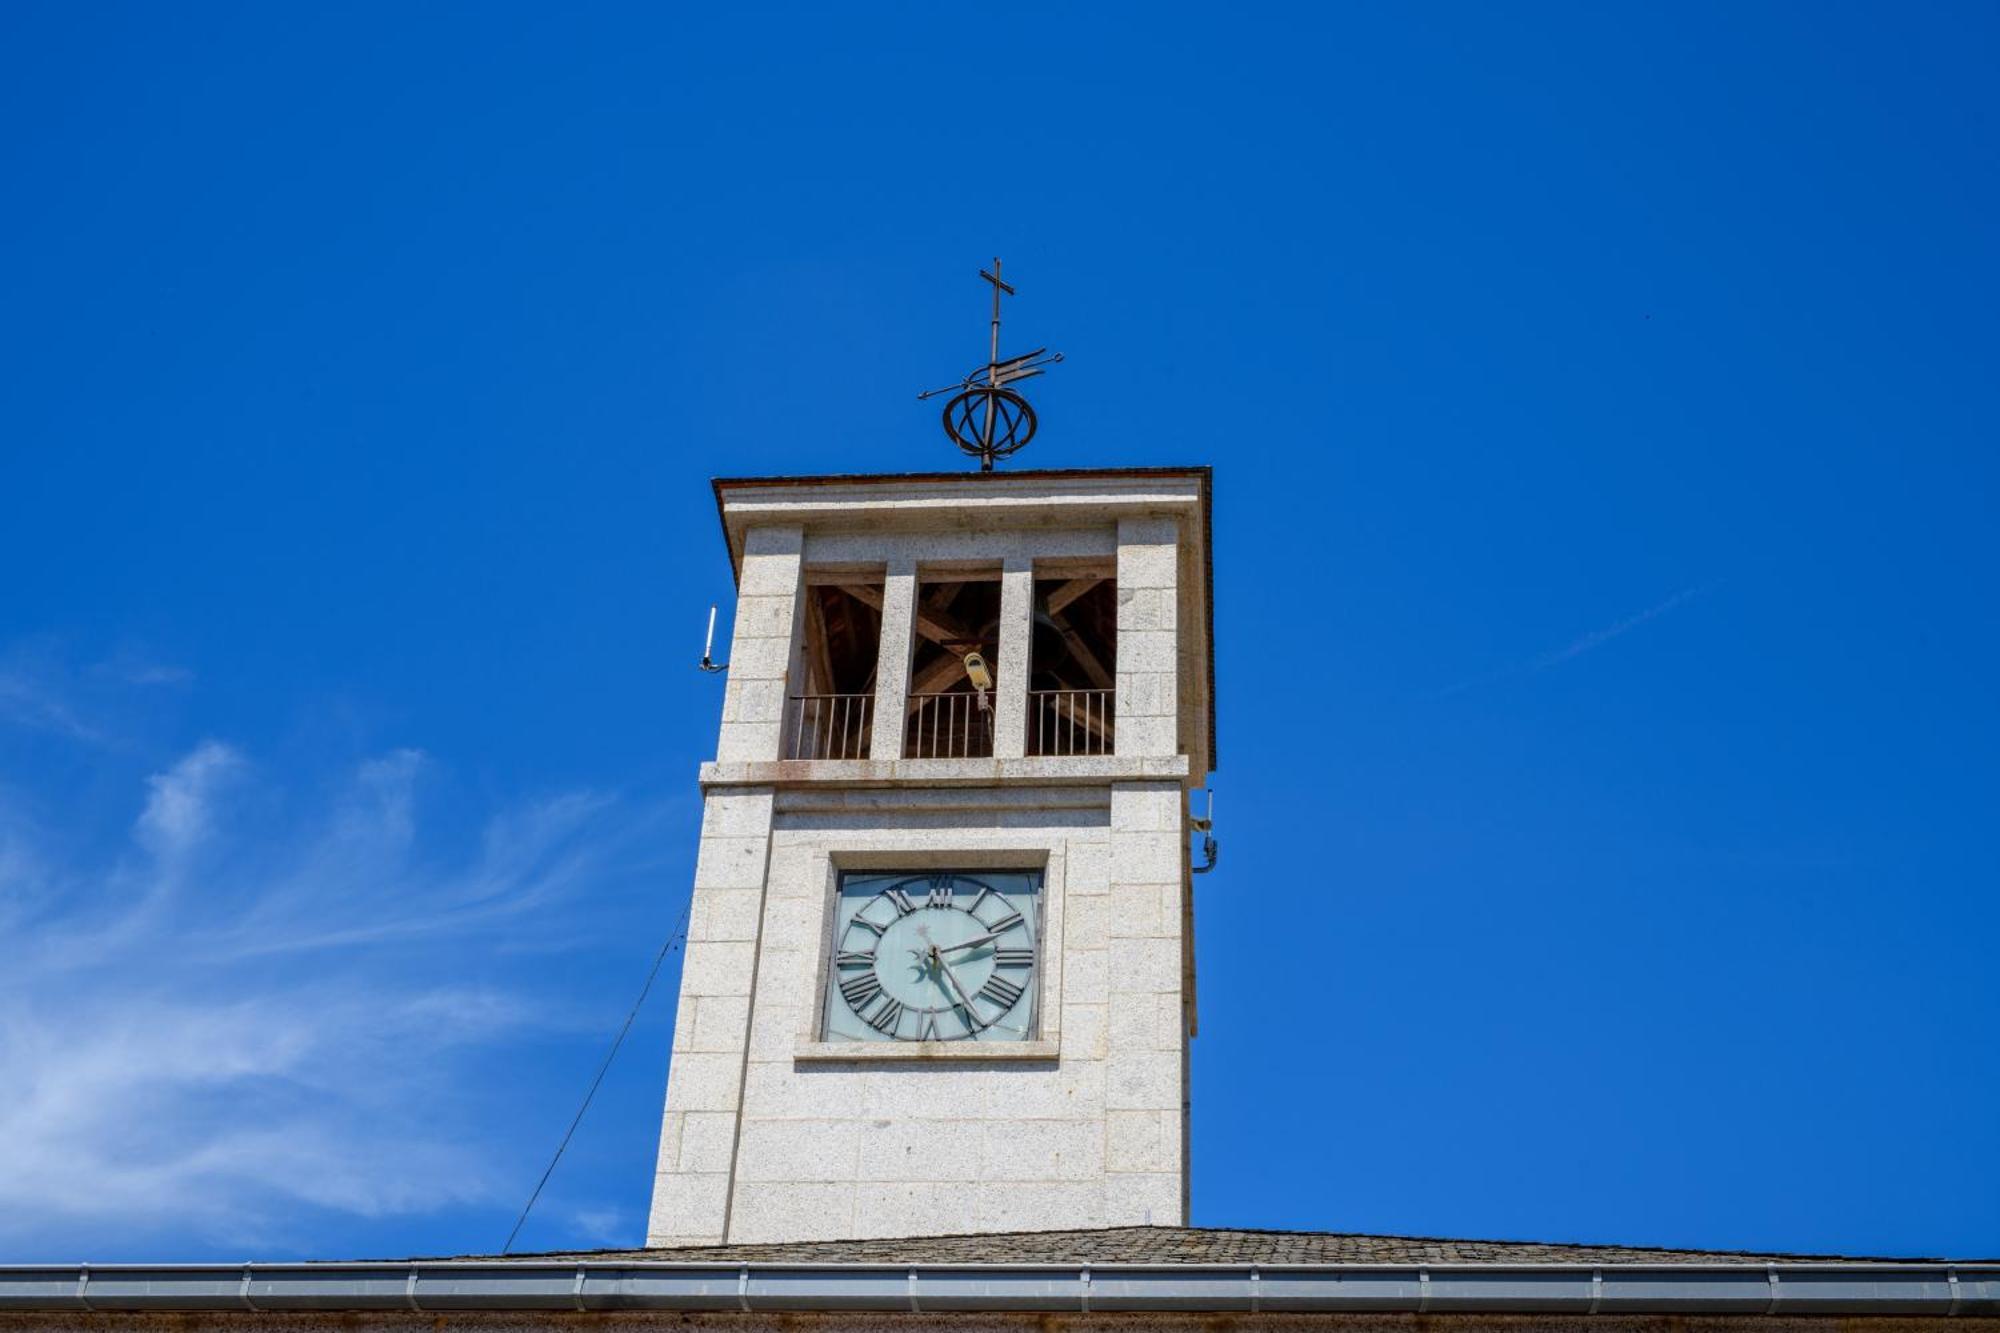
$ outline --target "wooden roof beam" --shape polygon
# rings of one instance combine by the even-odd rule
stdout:
[[[1057,615],[1069,605],[1105,579],[1102,575],[1091,575],[1071,579],[1051,590],[1046,600],[1046,609],[1052,617]]]
[[[807,694],[835,694],[837,689],[837,683],[833,672],[829,628],[822,599],[816,590],[809,590],[805,600],[807,613],[806,642]]]
[[[985,636],[974,633],[961,622],[920,602],[916,609],[915,618],[916,629],[921,636],[941,645],[946,645],[984,640]],[[884,609],[881,590],[862,585],[838,585],[842,591],[880,612]]]
[[[1097,689],[1115,689],[1115,679],[1081,635],[1060,612],[1051,612],[1049,619],[1062,636],[1073,659]]]

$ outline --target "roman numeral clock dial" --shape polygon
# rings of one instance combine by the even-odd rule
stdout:
[[[1042,877],[1038,871],[966,873],[844,872],[841,877],[831,941],[823,1035],[827,1041],[1023,1041],[1036,1036]]]

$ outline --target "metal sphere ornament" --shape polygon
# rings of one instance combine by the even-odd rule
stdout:
[[[1023,396],[1007,388],[978,385],[963,390],[946,402],[942,414],[943,429],[963,453],[979,459],[990,470],[990,460],[1012,455],[1030,442],[1037,430],[1037,417]]]
[[[917,395],[920,401],[950,392],[940,417],[946,434],[963,453],[979,459],[982,471],[991,471],[996,460],[1016,453],[1030,442],[1037,430],[1037,416],[1024,397],[1008,385],[1038,375],[1064,358],[1044,348],[1005,360],[999,358],[999,335],[1002,295],[1015,295],[1014,288],[1000,280],[1001,262],[996,258],[991,272],[982,270],[979,276],[994,287],[988,362],[958,383]]]

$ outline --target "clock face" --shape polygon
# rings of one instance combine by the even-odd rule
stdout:
[[[825,1038],[830,1041],[1022,1041],[1034,1036],[1040,957],[1041,872],[1035,871],[961,872],[843,872],[840,882],[825,1003]]]

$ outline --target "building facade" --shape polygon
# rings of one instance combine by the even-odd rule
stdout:
[[[679,1245],[1184,1223],[1187,1217],[1187,1046],[1194,1024],[1189,794],[1213,768],[1207,469],[720,480],[715,489],[738,589],[717,757],[701,768],[704,816],[649,1230],[650,1245]]]

